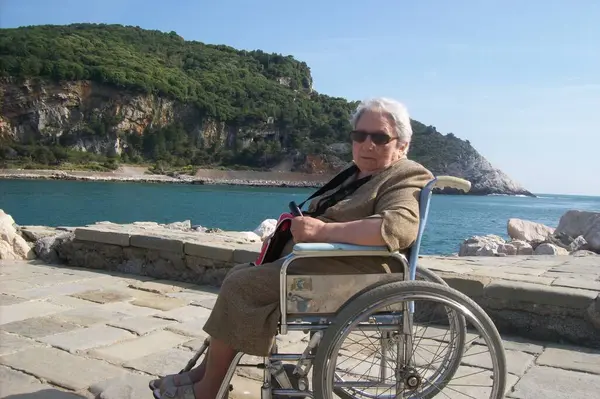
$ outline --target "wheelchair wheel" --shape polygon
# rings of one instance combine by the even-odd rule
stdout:
[[[374,398],[431,398],[437,395],[459,398],[480,398],[501,399],[505,394],[507,373],[505,355],[501,339],[492,321],[478,305],[462,293],[441,284],[421,281],[393,282],[375,287],[355,298],[341,310],[319,344],[314,364],[313,385],[315,398],[332,399],[334,393],[343,399]],[[463,339],[462,344],[450,341],[447,355],[431,347],[447,343],[447,338],[436,333],[445,327]],[[458,320],[468,321],[483,339],[465,344],[462,327],[455,324]],[[359,342],[350,336],[366,337],[368,343],[381,343],[381,350],[358,350]],[[424,319],[429,314],[440,317],[439,321],[432,323],[434,333],[428,335]],[[406,318],[398,310],[414,304],[414,313]],[[481,362],[481,351],[486,344],[489,348],[490,360]],[[430,301],[433,306],[421,307],[419,301]],[[461,317],[449,317],[448,309]],[[422,338],[416,335],[424,328]],[[375,361],[367,362],[372,354]],[[490,372],[490,376],[486,378],[484,372]]]

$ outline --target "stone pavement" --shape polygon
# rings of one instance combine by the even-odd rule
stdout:
[[[177,371],[184,366],[202,342],[204,335],[202,328],[216,297],[216,289],[144,277],[71,267],[51,266],[26,261],[0,261],[0,397],[15,399],[68,399],[87,398],[120,399],[153,398],[146,384],[153,377]],[[550,343],[530,342],[520,339],[504,337],[510,374],[508,397],[518,399],[593,398],[600,392],[600,351]],[[259,381],[261,370],[240,368],[233,382],[235,387],[232,398],[259,398]],[[283,345],[300,345],[301,335],[291,335],[284,338]]]

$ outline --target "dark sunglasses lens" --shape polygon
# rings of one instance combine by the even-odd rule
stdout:
[[[351,135],[351,139],[356,142],[361,143],[365,141],[367,137],[367,133],[358,131],[352,131],[350,137]]]
[[[375,145],[382,145],[386,144],[390,141],[391,137],[385,134],[377,133],[371,135],[371,139]]]

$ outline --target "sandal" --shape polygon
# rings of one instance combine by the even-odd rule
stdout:
[[[151,380],[149,383],[149,388],[153,391],[161,389],[164,390],[170,386],[177,386],[189,385],[193,383],[190,378],[189,373],[186,373],[165,375],[165,377],[157,379]],[[179,375],[180,384],[178,385],[175,383],[174,376]]]
[[[155,399],[196,399],[193,387],[193,385],[174,386],[170,386],[161,393],[161,390],[154,390],[153,395]]]

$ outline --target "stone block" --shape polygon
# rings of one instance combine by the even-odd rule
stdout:
[[[236,264],[248,263],[256,261],[256,260],[260,253],[260,248],[255,249],[248,249],[240,248],[234,250],[233,255],[233,263]]]
[[[491,279],[483,277],[476,277],[464,275],[456,276],[458,275],[450,275],[447,273],[439,273],[440,277],[451,287],[461,292],[470,297],[477,297],[482,296],[485,286],[491,282]]]
[[[0,398],[9,398],[14,395],[15,396],[24,394],[34,392],[40,389],[42,385],[40,383],[36,378],[21,372],[2,366],[0,366]]]
[[[484,288],[484,296],[491,298],[496,298],[519,302],[519,301],[567,308],[586,309],[599,293],[596,292],[563,287],[546,286],[544,285],[513,281],[494,281]]]
[[[90,326],[97,323],[104,323],[130,317],[133,315],[123,312],[116,311],[113,309],[107,308],[103,308],[102,305],[90,305],[92,306],[83,307],[70,310],[54,315],[53,318],[59,321],[73,323],[82,326]]]
[[[594,281],[589,279],[567,278],[558,278],[551,284],[554,286],[558,286],[575,288],[596,291],[600,291],[600,281]]]
[[[190,321],[194,319],[203,318],[210,316],[211,311],[202,307],[190,305],[183,307],[161,312],[156,314],[156,317],[183,322]]]
[[[68,309],[72,309],[91,306],[95,303],[89,301],[77,298],[70,296],[60,295],[62,296],[56,296],[48,298],[46,301],[53,304],[64,307]]]
[[[26,302],[3,306],[0,312],[0,325],[6,324],[27,319],[56,313],[64,311],[66,308],[41,301],[32,301],[30,302]]]
[[[164,328],[178,322],[152,317],[143,316],[139,317],[133,317],[107,323],[110,326],[123,329],[134,333],[138,335],[143,335],[156,330]]]
[[[80,327],[75,324],[64,321],[57,320],[51,317],[40,317],[27,319],[6,324],[1,326],[2,330],[15,334],[31,338],[39,338],[51,335],[67,332],[78,328]]]
[[[567,370],[576,371],[599,375],[600,377],[600,350],[596,350],[569,346],[554,346],[546,348],[542,354],[537,359],[536,363],[541,366],[547,366]]]
[[[519,381],[515,386],[513,392],[509,393],[511,398],[520,399],[590,399],[596,397],[600,389],[600,376],[541,366],[533,366],[527,372]]]
[[[136,299],[134,299],[130,304],[137,306],[150,308],[158,310],[166,311],[174,309],[185,306],[189,303],[184,300],[177,298],[173,298],[151,293],[147,292],[145,293],[149,295],[139,296],[136,295]]]
[[[30,289],[19,292],[19,296],[29,299],[42,299],[57,296],[76,294],[77,293],[87,291],[93,288],[92,286],[88,285],[83,282],[77,282],[73,283],[70,283],[54,285]]]
[[[126,294],[121,291],[109,290],[93,290],[76,293],[71,295],[73,297],[82,299],[87,301],[104,304],[105,303],[120,302],[127,301],[133,299],[132,297]]]
[[[208,335],[204,332],[203,328],[205,324],[209,317],[202,317],[183,322],[184,323],[177,323],[169,325],[166,329],[170,331],[178,334],[187,336],[192,337],[199,337],[204,338]]]
[[[93,385],[88,390],[99,399],[136,399],[149,397],[148,385],[151,378],[150,376],[131,373],[127,373],[127,375],[109,379]]]
[[[39,338],[40,341],[55,347],[71,352],[79,351],[112,344],[116,342],[131,339],[136,336],[125,330],[106,326],[93,326],[88,328],[82,328],[41,338]]]
[[[186,242],[184,247],[185,254],[205,258],[228,262],[233,261],[234,247],[216,243],[208,243]]]
[[[8,354],[17,352],[33,347],[38,347],[41,345],[34,340],[7,333],[3,331],[0,331],[0,357]]]
[[[124,374],[125,370],[115,366],[89,359],[73,355],[58,349],[52,348],[34,348],[31,349],[0,357],[0,363],[43,379],[55,385],[76,391],[85,389],[95,383]]]
[[[163,351],[181,344],[189,340],[190,338],[167,331],[157,331],[145,336],[124,342],[119,343],[109,346],[92,350],[87,353],[91,356],[107,360],[114,363],[121,363],[136,359],[142,358],[157,352]]]
[[[163,376],[176,372],[182,369],[192,357],[193,353],[187,350],[173,348],[135,359],[124,364],[124,367],[141,371],[152,375]]]
[[[518,351],[535,355],[541,354],[544,350],[544,343],[536,343],[526,339],[519,337],[511,337],[503,336],[502,342],[505,350]],[[482,345],[486,345],[482,337],[475,340],[475,344]]]
[[[179,292],[185,289],[190,288],[195,286],[192,284],[175,281],[167,280],[155,280],[153,281],[139,282],[135,282],[129,285],[129,288],[145,291],[158,294],[165,294]]]
[[[474,345],[464,353],[461,364],[469,366],[478,367],[492,370],[492,365],[491,353],[489,350],[485,350],[486,346]],[[522,376],[525,372],[533,363],[535,359],[535,356],[527,353],[510,350],[505,350],[508,369],[509,373],[519,376]]]
[[[126,233],[89,228],[82,227],[75,229],[75,240],[115,245],[125,247],[130,245],[130,235]]]
[[[9,295],[0,294],[0,306],[5,306],[25,302],[28,300],[24,298],[21,298]]]
[[[544,285],[549,285],[553,282],[554,278],[543,277],[531,275],[523,274],[516,274],[505,272],[502,268],[493,270],[475,268],[472,274],[474,276],[481,276],[490,278],[496,280],[498,279],[515,281],[532,283]]]
[[[183,254],[184,248],[184,244],[182,240],[173,239],[169,239],[160,237],[144,235],[132,235],[130,239],[130,245],[134,247],[143,248],[154,250],[161,251],[173,252]]]

